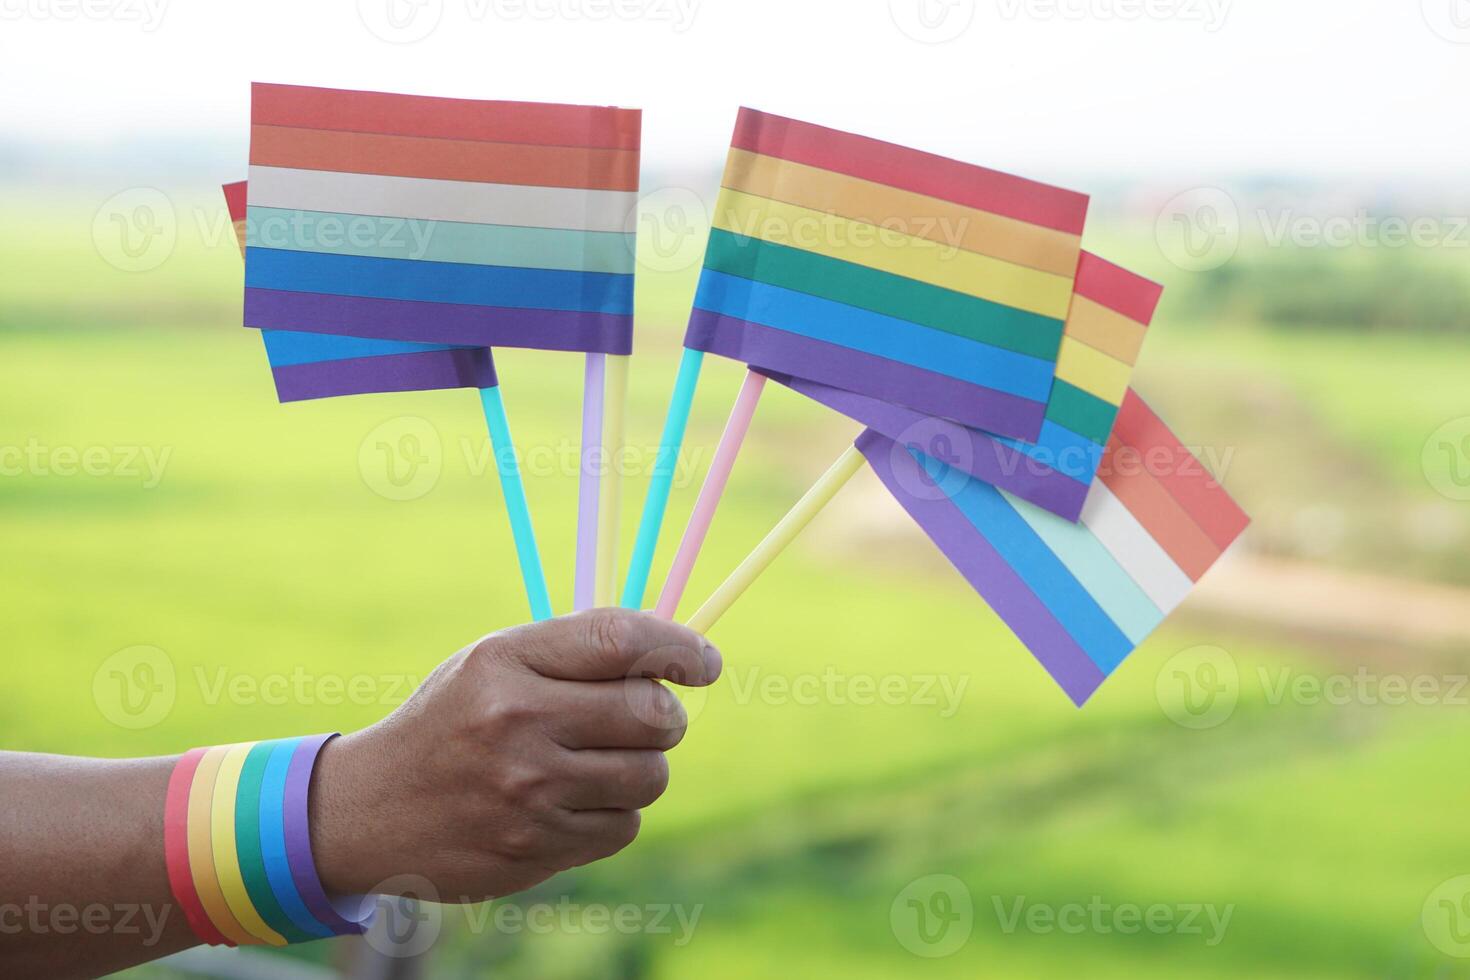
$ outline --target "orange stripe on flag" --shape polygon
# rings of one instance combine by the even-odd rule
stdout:
[[[632,191],[638,189],[639,152],[631,150],[565,147],[432,138],[255,125],[251,131],[250,163],[257,166],[520,185]]]
[[[1098,476],[1153,538],[1192,581],[1197,581],[1219,556],[1220,550],[1151,473],[1153,466],[1150,459],[1112,439],[1108,447],[1108,457]]]

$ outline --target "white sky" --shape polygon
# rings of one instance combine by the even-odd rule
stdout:
[[[239,140],[243,154],[250,79],[474,97],[623,104],[645,109],[645,170],[707,165],[723,156],[736,107],[742,103],[1026,173],[1205,171],[1390,175],[1463,173],[1470,158],[1470,0],[614,0],[0,0],[0,143],[159,133]],[[385,43],[367,24],[387,34],[391,11],[411,34],[438,25],[414,43]],[[921,13],[948,42],[925,44],[902,31],[925,35]]]

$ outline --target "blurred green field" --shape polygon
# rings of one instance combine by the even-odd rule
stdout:
[[[1429,942],[1420,915],[1439,883],[1470,871],[1460,764],[1470,733],[1465,706],[1311,705],[1272,694],[1280,670],[1322,677],[1358,669],[1341,648],[1181,614],[1134,655],[1083,712],[1075,708],[865,473],[718,626],[728,677],[706,697],[690,698],[691,735],[672,757],[673,786],[647,816],[643,838],[617,859],[556,880],[522,901],[698,908],[693,934],[500,933],[450,909],[431,975],[526,977],[1420,977],[1470,976]],[[203,194],[182,210],[178,248],[158,270],[128,274],[107,266],[91,243],[91,206],[60,200],[18,212],[0,233],[1,446],[104,451],[114,472],[133,449],[167,461],[156,487],[129,473],[64,476],[29,465],[0,479],[6,561],[0,567],[0,623],[16,678],[0,727],[5,748],[123,756],[372,723],[442,658],[483,633],[527,618],[475,397],[465,391],[276,405],[258,338],[237,327],[239,256],[213,223],[219,208]],[[1256,519],[1249,548],[1403,576],[1470,584],[1465,508],[1435,494],[1419,458],[1430,432],[1465,409],[1463,339],[1269,330],[1258,324],[1203,323],[1178,311],[1161,321],[1142,362],[1139,386],[1190,441],[1234,449],[1227,481]],[[855,433],[855,426],[774,390],[763,406],[688,596],[702,599]],[[508,350],[497,357],[557,607],[569,607],[576,493],[575,473],[555,461],[576,450],[582,369],[578,358]],[[674,273],[640,280],[641,349],[633,370],[629,444],[655,443],[693,280]],[[1229,909],[1224,933],[1006,928],[1014,905],[1055,907],[1104,904]],[[1239,675],[1239,702],[1226,722],[1198,731],[1176,724],[1170,658],[1203,645],[1222,648]],[[961,878],[973,904],[970,938],[947,957],[898,928],[910,883],[940,872]],[[689,442],[690,484],[677,492],[654,581],[660,579],[741,375],[733,365],[708,368]],[[133,727],[111,656],[138,644],[163,650],[177,690],[146,727]],[[422,497],[395,501],[382,449],[409,433],[433,436],[419,445],[442,472]],[[1463,651],[1374,650],[1378,671],[1411,676],[1464,673]],[[863,704],[858,684],[891,679],[905,703]],[[624,483],[623,555],[631,539],[644,481]],[[1429,512],[1448,547],[1421,546],[1410,533]],[[841,703],[788,690],[836,677]],[[306,696],[271,696],[274,677],[305,685]],[[1321,507],[1344,529],[1323,543]]]

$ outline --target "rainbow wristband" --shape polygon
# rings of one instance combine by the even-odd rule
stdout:
[[[309,804],[310,779],[321,748],[334,734],[194,749],[180,757],[171,775],[165,801],[165,859],[171,891],[196,937],[212,945],[280,944],[363,932],[371,922],[376,903],[366,899],[348,899],[334,906],[318,879],[310,845]]]
[[[366,896],[334,904],[327,896],[318,876],[310,842],[309,807],[309,788],[316,759],[322,748],[337,733],[330,733],[302,738],[294,751],[287,771],[283,804],[286,853],[291,875],[306,905],[315,918],[334,933],[343,935],[363,933],[370,926],[376,911],[376,903]]]

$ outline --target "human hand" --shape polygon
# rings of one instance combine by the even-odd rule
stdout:
[[[670,778],[664,752],[680,742],[688,722],[683,707],[661,680],[702,687],[719,678],[722,657],[714,647],[687,627],[637,612],[604,608],[490,634],[442,663],[411,698],[380,724],[328,743],[319,760],[311,789],[312,841],[320,876],[329,891],[346,895],[372,893],[386,880],[401,875],[421,876],[433,885],[442,901],[477,901],[521,891],[562,870],[605,858],[631,843],[640,828],[640,810],[661,796]]]

